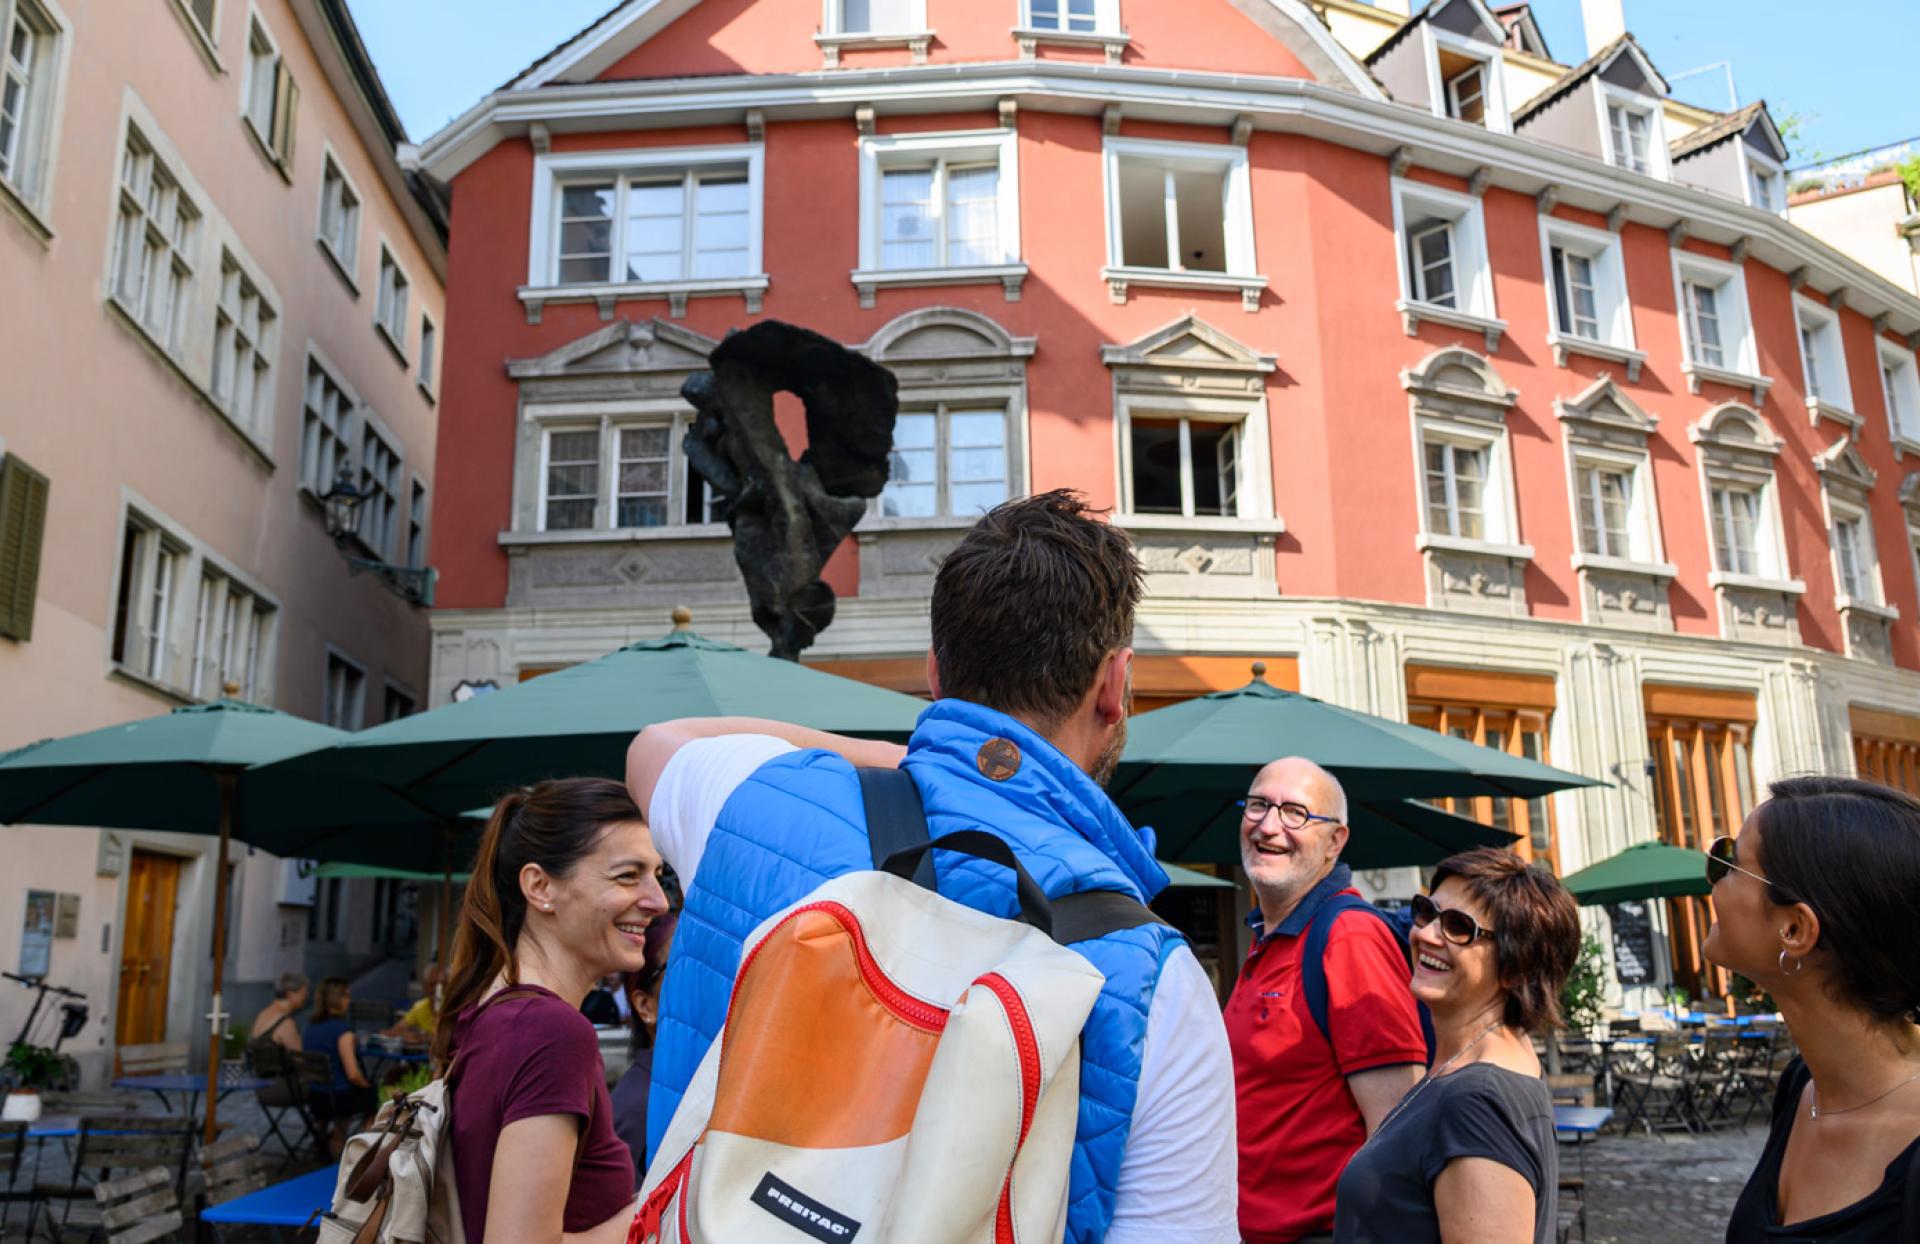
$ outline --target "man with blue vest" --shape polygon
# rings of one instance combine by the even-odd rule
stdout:
[[[932,836],[981,828],[1007,841],[1048,896],[1111,889],[1145,902],[1167,884],[1147,833],[1135,830],[1101,789],[1122,754],[1131,695],[1131,637],[1142,572],[1127,539],[1067,490],[1007,502],[981,518],[942,563],[933,590],[928,678],[934,697],[906,748],[754,719],[690,719],[647,727],[629,749],[628,785],[687,894],[660,1008],[649,1110],[649,1152],[655,1149],[698,1064],[722,1026],[743,942],[757,925],[832,877],[873,866],[856,766],[903,766],[920,790]],[[1107,978],[1082,1038],[1082,1076],[1066,1238],[1074,1244],[1229,1244],[1237,1239],[1235,1107],[1227,1034],[1211,985],[1183,938],[1164,925],[1148,924],[1075,944]],[[939,892],[976,909],[1011,918],[1019,908],[1008,874],[992,864],[936,852]]]

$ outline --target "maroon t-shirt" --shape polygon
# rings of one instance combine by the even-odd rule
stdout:
[[[501,1130],[517,1120],[546,1115],[574,1115],[584,1123],[591,1117],[565,1204],[562,1229],[575,1233],[596,1227],[630,1205],[635,1197],[635,1166],[631,1152],[617,1135],[596,1032],[584,1015],[552,993],[540,988],[537,993],[508,998],[484,1009],[468,1008],[457,1015],[454,1042],[460,1063],[453,1090],[452,1151],[465,1235],[477,1244],[484,1239],[494,1153]]]

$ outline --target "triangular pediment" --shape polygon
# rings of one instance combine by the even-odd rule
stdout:
[[[1744,141],[1752,148],[1771,159],[1784,163],[1790,159],[1790,153],[1783,138],[1763,102],[1758,113],[1743,135]]]
[[[1275,358],[1258,352],[1192,315],[1188,315],[1128,344],[1102,346],[1102,359],[1109,367],[1153,367],[1194,370],[1221,370],[1269,373],[1275,370]]]
[[[1502,46],[1506,42],[1507,30],[1496,14],[1481,0],[1435,0],[1425,11],[1426,17],[1436,28],[1495,46]]]
[[[719,342],[689,329],[657,318],[646,322],[618,321],[541,356],[508,361],[508,374],[515,379],[526,379],[661,372],[692,372],[706,369],[708,356]]]
[[[1627,37],[1600,66],[1597,75],[1611,84],[1644,94],[1665,96],[1669,90],[1667,82],[1654,66],[1651,60],[1631,37]]]
[[[1657,427],[1657,421],[1640,407],[1608,376],[1603,376],[1574,397],[1554,399],[1556,415],[1562,420],[1594,424],[1644,435],[1649,434]]]
[[[1828,484],[1841,483],[1862,490],[1870,490],[1877,481],[1877,472],[1866,463],[1850,436],[1841,439],[1814,457],[1815,469]]]

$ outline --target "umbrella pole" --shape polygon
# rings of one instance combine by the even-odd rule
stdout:
[[[228,914],[228,876],[232,813],[237,774],[223,771],[216,774],[220,797],[219,836],[216,876],[215,916],[212,947],[211,1007],[207,1017],[210,1024],[210,1038],[205,1099],[204,1143],[213,1144],[217,1136],[217,1107],[219,1095],[219,1068],[224,1026],[227,1016],[222,1007],[224,952]]]

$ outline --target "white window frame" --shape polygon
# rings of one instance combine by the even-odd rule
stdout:
[[[1744,198],[1749,205],[1779,216],[1785,216],[1787,212],[1787,182],[1784,165],[1755,151],[1743,137],[1736,145],[1739,155]],[[1756,175],[1770,178],[1775,202],[1759,202],[1754,193]]]
[[[429,403],[437,401],[437,370],[439,363],[439,332],[438,325],[430,314],[423,310],[420,316],[420,343],[418,353],[417,385]]]
[[[404,530],[403,509],[408,500],[404,490],[408,464],[401,443],[371,409],[359,411],[353,455],[357,483],[362,495],[358,542],[382,560],[393,560],[395,542]],[[387,478],[376,479],[368,451],[370,442],[386,452]]]
[[[1452,31],[1439,28],[1432,22],[1423,22],[1420,27],[1430,84],[1431,110],[1435,116],[1453,119],[1451,91],[1452,80],[1443,76],[1440,60],[1441,50],[1480,62],[1483,66],[1483,85],[1485,104],[1484,128],[1496,132],[1511,132],[1511,114],[1505,88],[1505,51],[1497,44],[1478,41]]]
[[[552,434],[590,432],[596,436],[597,455],[592,521],[586,528],[552,529],[559,536],[602,539],[608,534],[707,533],[720,526],[719,521],[684,522],[692,469],[685,452],[685,440],[696,414],[681,401],[669,400],[613,403],[599,402],[560,403],[527,407],[525,417],[534,424],[538,450],[538,471],[533,487],[535,505],[533,531],[548,533],[548,472]],[[615,526],[618,516],[619,435],[623,429],[659,426],[669,428],[667,509],[669,522],[649,527],[622,528]]]
[[[239,429],[254,441],[271,445],[280,315],[269,290],[248,263],[230,247],[223,247],[216,296],[212,360],[209,375],[209,390],[217,405]],[[250,341],[243,331],[244,316],[236,317],[235,310],[244,311],[246,292],[250,287],[256,305],[254,333]],[[243,366],[252,374],[246,377],[252,395],[244,401],[237,369]],[[229,305],[228,292],[230,275],[241,300],[237,307]],[[222,393],[221,376],[226,375],[228,392]]]
[[[413,568],[425,567],[428,563],[431,514],[431,495],[429,482],[416,472],[409,476],[406,504],[404,565]]]
[[[298,94],[279,44],[257,7],[249,4],[247,35],[243,50],[243,71],[241,75],[240,109],[243,122],[263,157],[290,182],[294,140],[294,127],[297,122]],[[276,146],[276,109],[281,102],[279,88],[283,78],[288,81],[289,94],[285,102],[295,115],[285,119],[285,151]],[[258,94],[263,88],[260,78],[264,66],[264,104]],[[265,44],[263,52],[255,43]]]
[[[129,117],[121,127],[112,180],[112,223],[109,233],[104,288],[108,302],[163,353],[183,365],[189,343],[196,338],[192,325],[206,240],[213,229],[203,204],[207,200],[174,149],[145,118]],[[173,226],[163,231],[159,257],[169,279],[177,281],[171,288],[170,304],[158,315],[151,305],[155,258],[150,191],[155,175],[163,172],[171,183]],[[137,291],[127,292],[123,256],[138,233],[140,275]],[[130,158],[146,161],[136,186],[128,187],[123,172],[135,143],[145,150]],[[184,230],[177,228],[183,206],[189,217]]]
[[[1004,401],[990,399],[968,400],[902,400],[899,416],[929,417],[934,420],[935,434],[933,449],[935,466],[933,514],[889,516],[883,512],[889,483],[869,505],[878,518],[898,523],[933,522],[944,519],[977,517],[978,511],[955,512],[952,501],[952,464],[951,417],[956,414],[998,414],[1001,418],[1002,483],[1006,486],[1002,501],[1021,495],[1020,481],[1016,477],[1018,455],[1014,443],[1016,432],[1015,417]]]
[[[196,48],[209,69],[217,75],[225,74],[225,67],[220,59],[218,48],[218,35],[224,12],[225,0],[212,0],[212,12],[210,22],[203,24],[193,11],[192,0],[172,0],[171,6],[192,37]]]
[[[225,697],[225,682],[238,682],[237,700],[265,705],[279,617],[278,604],[257,590],[252,583],[206,552],[200,561],[185,689],[195,698],[207,702]]]
[[[316,502],[332,488],[341,463],[357,464],[358,431],[361,414],[361,402],[354,390],[342,378],[341,371],[328,360],[313,343],[309,342],[301,374],[301,434],[298,458],[299,488]],[[313,373],[317,370],[339,395],[338,427],[328,428],[323,418],[317,423],[333,433],[339,447],[332,472],[321,472],[315,456],[316,448],[308,443],[315,438],[309,434],[308,421],[311,409],[310,392]]]
[[[908,23],[906,29],[877,31],[868,30],[854,31],[847,28],[844,18],[845,0],[823,0],[821,34],[827,38],[888,40],[901,41],[913,36],[930,33],[927,11],[927,0],[908,0]]]
[[[319,207],[316,222],[316,242],[355,297],[358,297],[357,262],[359,237],[365,200],[347,173],[343,162],[329,144],[324,153]],[[336,177],[341,188],[341,208],[347,215],[346,244],[344,253],[328,233],[329,173]]]
[[[1245,402],[1218,398],[1120,393],[1116,405],[1118,519],[1131,528],[1143,528],[1181,524],[1264,523],[1272,521],[1271,461],[1265,401]],[[1181,421],[1182,464],[1181,468],[1182,514],[1176,515],[1135,511],[1133,495],[1131,424],[1135,418]],[[1235,457],[1234,513],[1229,515],[1201,515],[1194,512],[1189,430],[1193,421],[1232,425],[1238,429]]]
[[[19,81],[18,69],[11,57],[11,37],[16,21],[34,32],[33,64],[27,67],[5,172],[0,175],[0,199],[20,212],[42,242],[50,241],[53,230],[47,218],[52,201],[52,183],[72,36],[72,27],[55,0],[0,0],[0,90],[7,81]]]
[[[320,719],[323,723],[351,731],[357,731],[365,726],[365,707],[368,678],[367,667],[329,642],[324,647],[322,670],[322,702],[320,708]],[[328,710],[333,699],[333,671],[336,663],[358,677],[351,685],[351,704],[343,706],[346,710],[338,722],[328,720]]]
[[[1697,394],[1702,380],[1755,389],[1755,405],[1762,401],[1773,380],[1758,374],[1757,352],[1743,267],[1678,249],[1672,252],[1673,279],[1683,351],[1682,370],[1688,374],[1690,391]],[[1692,281],[1717,288],[1716,313],[1721,332],[1722,363],[1714,364],[1696,359],[1691,303],[1685,286]]]
[[[400,263],[389,240],[382,236],[379,249],[380,263],[377,278],[374,325],[379,334],[392,349],[403,366],[408,364],[407,338],[407,321],[411,299],[412,281]],[[393,278],[390,284],[389,272]]]
[[[1688,437],[1696,446],[1703,511],[1708,524],[1709,582],[1711,587],[1758,588],[1794,596],[1804,592],[1804,584],[1791,578],[1775,463],[1781,446],[1757,413],[1734,402],[1715,407],[1702,421],[1689,428]],[[1755,493],[1758,505],[1754,545],[1757,569],[1752,573],[1722,568],[1718,560],[1718,538],[1713,527],[1719,520],[1713,492],[1725,488]],[[1724,429],[1729,419],[1741,423],[1744,435],[1730,437]]]
[[[1069,0],[1056,0],[1056,8],[1062,25],[1055,27],[1040,26],[1035,18],[1033,0],[1019,0],[1018,33],[1038,34],[1046,38],[1065,36],[1070,38],[1077,35],[1112,36],[1121,34],[1120,15],[1120,0],[1094,0],[1094,25],[1091,31],[1075,31],[1067,28]]]
[[[1482,201],[1475,196],[1397,177],[1392,182],[1393,222],[1400,295],[1394,306],[1401,313],[1409,336],[1416,335],[1419,321],[1426,320],[1486,333],[1489,351],[1495,350],[1506,326],[1497,315]],[[1416,212],[1450,220],[1456,303],[1450,307],[1419,299],[1410,254],[1409,222],[1416,216]]]
[[[533,178],[528,280],[519,293],[530,319],[537,320],[545,303],[598,301],[609,318],[617,298],[668,297],[672,316],[683,316],[688,297],[744,295],[748,312],[757,314],[769,280],[764,267],[764,225],[765,205],[764,144],[758,142],[743,144],[536,155]],[[679,170],[690,172],[731,166],[746,169],[749,208],[747,272],[737,276],[649,282],[558,283],[560,197],[563,184]],[[616,222],[625,214],[616,203]],[[620,252],[618,235],[611,245]]]
[[[1659,529],[1654,483],[1648,454],[1581,444],[1568,445],[1571,511],[1576,551],[1588,562],[1632,563],[1639,566],[1662,566],[1665,560]],[[1586,549],[1580,512],[1583,475],[1590,471],[1608,471],[1626,476],[1629,490],[1624,549]]]
[[[1781,578],[1777,565],[1771,564],[1774,548],[1769,499],[1771,484],[1749,485],[1723,479],[1709,480],[1707,486],[1710,556],[1715,572],[1746,577]],[[1719,497],[1735,493],[1752,496],[1755,500],[1754,524],[1751,540],[1754,565],[1750,569],[1722,564],[1720,553],[1723,538],[1729,551],[1737,550],[1731,532],[1723,530],[1729,522],[1729,516],[1723,512]]]
[[[1814,422],[1825,416],[1850,427],[1857,426],[1861,421],[1855,412],[1851,382],[1846,362],[1843,324],[1838,313],[1799,294],[1793,296],[1796,331],[1795,338],[1802,368],[1803,390],[1807,407]],[[1814,352],[1811,358],[1808,353],[1809,338]],[[1817,393],[1815,382],[1816,375],[1819,380]]]
[[[1003,284],[1008,302],[1018,300],[1028,267],[1021,261],[1017,133],[1010,127],[985,130],[863,136],[860,145],[858,268],[851,274],[864,308],[875,305],[874,292],[882,288],[991,283]],[[993,262],[981,265],[944,265],[919,269],[894,269],[881,267],[882,176],[889,168],[923,166],[931,161],[939,165],[996,163],[998,172],[996,225],[1000,254]],[[945,210],[937,177],[935,215]]]
[[[1826,498],[1830,557],[1838,607],[1845,610],[1863,604],[1871,607],[1883,607],[1886,601],[1883,578],[1879,561],[1870,510],[1864,505],[1837,497],[1828,492]],[[1843,525],[1857,525],[1861,544],[1858,553],[1861,563],[1859,569],[1866,582],[1857,584],[1848,584],[1842,568],[1840,533]],[[1850,590],[1854,586],[1865,588],[1864,594]]]
[[[1549,330],[1547,340],[1558,366],[1566,366],[1568,354],[1579,354],[1627,364],[1629,384],[1637,381],[1646,356],[1637,346],[1620,235],[1544,215],[1540,221],[1541,247]],[[1588,337],[1563,329],[1559,322],[1559,274],[1554,259],[1554,250],[1583,256],[1589,261],[1594,278],[1598,336]]]
[[[1896,452],[1920,453],[1920,367],[1914,352],[1879,337],[1876,341],[1876,359],[1881,376],[1883,404],[1887,414],[1889,435],[1896,445]],[[1905,419],[1897,418],[1903,412]]]
[[[1138,139],[1108,136],[1103,145],[1107,247],[1107,264],[1101,273],[1115,302],[1124,302],[1129,284],[1206,289],[1232,289],[1241,291],[1244,311],[1255,311],[1268,280],[1258,272],[1253,221],[1250,165],[1247,148],[1238,145]],[[1223,272],[1129,266],[1124,263],[1120,177],[1122,160],[1150,160],[1170,167],[1177,164],[1224,174],[1223,196],[1225,267]],[[1170,260],[1178,255],[1176,211],[1168,222]]]
[[[1664,181],[1672,180],[1665,123],[1664,103],[1660,99],[1607,82],[1596,75],[1592,80],[1595,87],[1593,92],[1606,163],[1623,172],[1636,173]],[[1633,170],[1622,158],[1615,141],[1612,114],[1614,108],[1641,115],[1647,121],[1647,169]]]
[[[1451,549],[1513,549],[1521,546],[1515,516],[1517,512],[1509,438],[1505,429],[1439,417],[1428,412],[1415,413],[1415,443],[1414,468],[1421,544],[1431,543]],[[1442,442],[1483,452],[1487,472],[1483,489],[1483,535],[1477,538],[1434,529],[1431,522],[1425,450],[1430,442]]]

